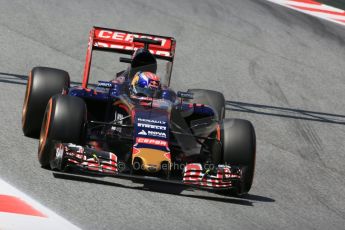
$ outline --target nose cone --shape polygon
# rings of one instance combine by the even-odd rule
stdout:
[[[161,170],[161,167],[162,163],[168,162],[170,166],[171,164],[170,154],[167,153],[169,152],[164,151],[146,148],[139,148],[141,149],[137,149],[135,156],[132,163],[134,168],[134,162],[139,159],[140,159],[141,165],[141,169],[144,171],[151,173],[157,172]]]

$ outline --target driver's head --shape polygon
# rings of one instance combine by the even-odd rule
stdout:
[[[131,85],[132,93],[136,95],[137,96],[152,97],[156,97],[157,92],[161,89],[160,79],[157,75],[151,72],[137,72],[133,78]]]

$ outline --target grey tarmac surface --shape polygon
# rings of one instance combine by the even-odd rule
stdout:
[[[345,27],[320,20],[262,0],[209,0],[189,1],[181,0],[167,1],[151,0],[85,1],[0,0],[0,177],[10,183],[67,219],[84,229],[345,229],[345,106],[344,102],[345,96]],[[98,182],[82,181],[54,177],[51,171],[41,169],[36,156],[38,141],[23,136],[21,129],[21,113],[27,74],[32,67],[37,65],[61,68],[69,71],[73,81],[80,82],[84,63],[88,32],[93,25],[174,36],[177,40],[177,46],[172,85],[175,89],[202,88],[214,89],[223,92],[227,100],[227,117],[238,117],[251,120],[256,128],[257,138],[257,166],[253,187],[248,196],[243,198],[230,197],[201,191],[180,191],[171,186],[149,185],[136,184],[125,180],[99,178]],[[113,75],[113,70],[98,68],[105,73],[105,80]]]

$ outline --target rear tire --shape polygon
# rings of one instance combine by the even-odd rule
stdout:
[[[85,102],[80,98],[71,96],[59,95],[54,95],[49,101],[47,105],[42,124],[40,135],[38,151],[38,158],[42,167],[48,167],[54,153],[55,142],[62,142],[78,144],[82,144],[83,139],[85,132],[86,117],[87,111]]]
[[[61,93],[64,88],[69,88],[70,84],[70,80],[69,75],[66,71],[45,67],[34,67],[31,71],[28,78],[27,86],[24,101],[22,113],[22,129],[25,136],[38,137],[40,130],[44,114],[45,109],[48,101],[53,95]]]
[[[233,165],[238,166],[242,166],[243,170],[243,179],[239,186],[238,193],[243,194],[248,193],[252,185],[254,174],[255,167],[256,149],[256,142],[255,131],[253,126],[250,121],[239,119],[225,119],[221,124],[221,138],[222,146],[223,164]]]
[[[225,115],[225,99],[223,94],[217,91],[202,89],[188,89],[188,92],[193,93],[193,99],[189,102],[191,103],[204,104],[209,106],[213,108],[216,113],[216,118],[220,121],[224,119]]]

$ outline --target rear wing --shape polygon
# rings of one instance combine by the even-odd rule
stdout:
[[[121,30],[107,28],[97,27],[93,27],[90,32],[87,52],[86,57],[86,61],[84,69],[83,83],[82,84],[83,88],[87,88],[89,78],[89,74],[92,60],[92,54],[93,50],[97,50],[120,53],[131,55],[139,48],[145,47],[143,46],[145,45],[139,42],[134,42],[132,38],[146,38],[162,42],[161,45],[149,45],[149,51],[158,59],[162,59],[170,62],[168,73],[171,74],[173,61],[174,59],[176,42],[173,37],[169,37],[149,34],[132,32]],[[169,80],[170,82],[170,75]]]

